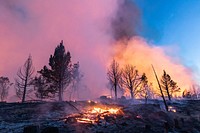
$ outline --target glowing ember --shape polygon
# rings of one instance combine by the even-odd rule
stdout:
[[[108,97],[107,95],[107,98],[111,98],[113,97],[109,95]]]
[[[75,118],[78,123],[99,123],[100,120],[105,121],[105,117],[112,116],[114,118],[116,118],[116,115],[118,115],[122,114],[122,110],[121,112],[120,108],[110,108],[106,107],[106,108],[99,107],[95,107],[93,108],[88,110],[83,114],[79,116],[75,117]]]
[[[169,105],[168,110],[172,112],[176,112],[176,109],[174,107],[170,106]]]
[[[94,109],[90,112],[93,113],[104,113],[117,114],[117,113],[119,110],[120,109],[116,109],[112,108],[106,109],[94,107]]]

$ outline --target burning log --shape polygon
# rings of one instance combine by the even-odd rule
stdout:
[[[68,116],[65,120],[66,123],[72,123],[70,124],[77,123],[84,123],[93,124],[110,123],[114,123],[117,116],[118,115],[122,114],[123,113],[120,109],[120,108],[101,107],[95,107],[91,109],[89,109],[83,113],[82,114],[78,114],[74,115],[74,114]]]

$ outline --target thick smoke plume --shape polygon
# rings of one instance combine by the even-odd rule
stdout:
[[[59,44],[61,40],[64,40],[65,49],[71,52],[73,62],[76,63],[78,60],[80,64],[80,68],[84,75],[84,83],[83,92],[81,90],[82,98],[96,97],[102,94],[107,90],[105,85],[107,81],[106,76],[106,63],[109,56],[111,36],[106,32],[110,25],[110,19],[116,11],[119,3],[115,0],[100,0],[96,1],[82,0],[56,0],[58,1],[50,0],[46,1],[40,0],[29,0],[31,1],[23,0],[16,1],[6,0],[2,0],[0,3],[0,40],[1,45],[0,52],[0,74],[9,77],[14,82],[18,68],[23,65],[29,54],[31,54],[33,59],[33,64],[36,70],[40,70],[44,65],[48,65],[50,54],[53,54],[55,47]],[[14,89],[11,89],[10,95],[14,95]]]
[[[150,83],[153,83],[154,90],[159,87],[157,87],[157,83],[154,76],[151,66],[151,64],[153,64],[160,77],[162,76],[163,72],[163,70],[166,70],[170,75],[178,84],[178,85],[181,89],[180,93],[176,95],[181,96],[183,91],[186,89],[188,90],[194,82],[192,79],[192,74],[189,69],[182,65],[180,61],[174,59],[166,54],[167,51],[160,47],[149,44],[147,42],[144,38],[137,36],[138,31],[140,26],[140,15],[139,11],[133,2],[133,1],[126,0],[119,4],[119,7],[116,13],[116,17],[113,19],[111,28],[112,28],[113,37],[115,41],[113,47],[113,58],[115,58],[120,64],[122,68],[126,65],[130,64],[134,66],[139,70],[140,74],[145,73],[146,73],[147,76]]]
[[[125,43],[128,45],[124,45],[123,46],[124,42],[117,42],[115,46],[114,47],[114,58],[119,62],[122,67],[128,64],[130,64],[134,66],[136,66],[136,70],[137,68],[140,74],[146,73],[149,83],[153,83],[153,89],[158,92],[158,86],[154,74],[152,70],[151,64],[153,64],[156,70],[159,77],[161,77],[164,69],[178,85],[181,89],[180,93],[177,94],[177,96],[181,96],[183,91],[190,88],[192,84],[194,84],[193,80],[192,79],[192,75],[189,69],[183,66],[180,61],[174,60],[170,56],[166,55],[164,50],[160,47],[152,45],[149,45],[143,38],[139,37],[133,37]]]
[[[184,71],[187,70],[181,64],[181,71],[176,70],[180,67],[173,67],[175,63],[171,63],[171,58],[166,56],[161,48],[153,48],[146,43],[145,40],[137,41],[134,38],[140,26],[139,11],[134,4],[127,0],[63,0],[50,0],[46,1],[42,0],[20,0],[16,1],[8,0],[1,0],[0,3],[0,60],[0,75],[7,76],[13,81],[19,67],[22,66],[30,53],[32,56],[34,65],[36,70],[40,70],[43,66],[48,64],[50,54],[53,54],[55,47],[59,44],[61,40],[64,40],[65,49],[71,52],[73,63],[79,61],[81,70],[84,75],[84,81],[81,93],[83,99],[90,98],[94,98],[104,94],[109,94],[109,91],[106,87],[107,82],[106,73],[109,62],[113,57],[117,57],[121,63],[124,62],[132,62],[143,72],[152,71],[148,69],[141,70],[146,66],[141,67],[141,58],[136,58],[134,52],[134,51],[138,51],[137,57],[145,56],[145,62],[142,64],[149,66],[149,63],[155,64],[158,70],[165,69],[171,73],[173,73],[171,70],[177,71],[173,77],[177,79],[180,77],[187,77],[188,83],[190,81],[190,75]],[[121,47],[121,42],[124,38],[128,39],[127,43],[128,45],[119,51],[117,47]],[[14,94],[14,89],[11,89],[10,96]],[[154,54],[158,56],[152,59],[155,56],[149,56],[149,54]],[[160,65],[156,65],[155,61],[160,62]],[[159,56],[164,62],[160,61]],[[119,45],[110,45],[114,43]],[[138,45],[133,44],[137,42]]]
[[[139,10],[132,1],[128,0],[121,0],[123,1],[118,1],[118,7],[116,12],[114,16],[111,21],[111,31],[113,35],[114,39],[118,41],[124,39],[129,39],[134,36],[138,34],[137,33],[139,30],[141,25],[140,24],[140,14]]]

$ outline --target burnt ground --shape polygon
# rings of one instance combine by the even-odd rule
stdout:
[[[0,103],[0,133],[55,133],[63,133],[70,132],[74,133],[78,132],[83,133],[111,133],[121,133],[125,132],[130,133],[163,133],[167,132],[176,133],[200,133],[200,100],[189,100],[175,101],[168,103],[171,111],[167,112],[163,109],[162,101],[152,101],[148,104],[141,104],[127,100],[123,100],[116,103],[106,102],[102,105],[111,107],[115,106],[120,107],[123,113],[115,116],[107,116],[105,120],[101,120],[96,123],[79,123],[75,120],[68,117],[71,114],[80,114],[84,113],[87,108],[100,105],[100,103],[93,103],[95,102],[88,103],[87,101],[71,102],[64,102],[60,103],[56,102],[45,102],[19,103]]]

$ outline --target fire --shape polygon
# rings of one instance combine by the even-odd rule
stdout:
[[[104,108],[95,107],[94,108],[91,112],[92,113],[104,113],[117,114],[117,112],[120,110],[115,108],[102,109]]]
[[[104,119],[109,116],[110,116],[115,119],[117,115],[123,114],[123,113],[120,108],[114,107],[113,108],[107,107],[93,107],[92,109],[88,109],[86,112],[81,115],[75,117],[76,121],[79,123],[93,123],[91,124],[99,123],[101,120],[101,122],[106,120]]]
[[[176,113],[176,111],[175,107],[171,106],[168,106],[168,110],[172,112]]]

